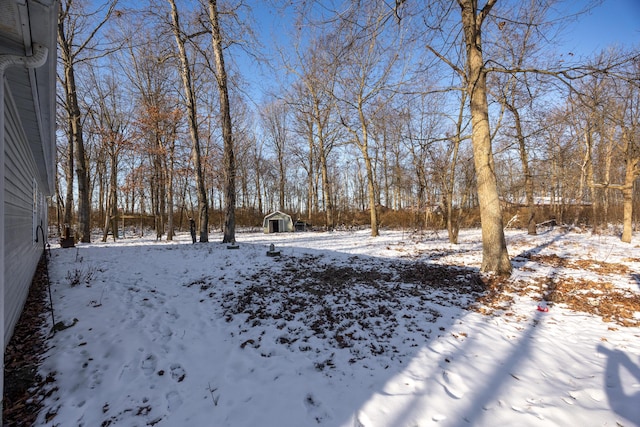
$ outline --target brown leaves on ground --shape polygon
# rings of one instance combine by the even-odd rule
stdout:
[[[447,306],[466,308],[484,291],[484,285],[475,269],[418,262],[391,261],[353,256],[346,264],[323,256],[281,257],[274,261],[280,266],[276,269],[268,267],[244,278],[251,285],[222,293],[221,300],[227,322],[239,317],[245,325],[237,333],[244,335],[242,346],[260,349],[262,336],[259,329],[266,323],[275,323],[282,333],[277,342],[288,347],[316,353],[326,353],[332,348],[349,349],[351,355],[350,364],[371,356],[402,357],[400,342],[415,346],[437,332],[431,329],[441,314],[437,308]],[[326,362],[317,367],[321,370],[330,365]],[[200,285],[202,289],[212,289],[207,285]],[[211,298],[219,298],[215,293],[210,293]]]
[[[640,326],[640,319],[636,315],[640,310],[640,294],[615,285],[611,282],[621,276],[630,275],[630,268],[626,265],[584,259],[574,260],[553,255],[526,255],[527,264],[521,270],[529,272],[529,279],[513,279],[490,276],[483,278],[487,288],[486,294],[479,298],[476,310],[485,314],[493,314],[499,311],[508,311],[516,296],[527,296],[544,300],[552,304],[563,304],[575,311],[601,316],[604,321],[617,323],[622,326]],[[528,263],[551,266],[555,268],[553,275],[541,277],[535,275],[537,270]],[[597,280],[580,277],[585,271],[600,275]]]
[[[617,264],[586,259],[581,259],[575,260],[558,256],[554,254],[552,255],[528,255],[522,256],[530,261],[553,266],[565,268],[586,270],[601,274],[611,274],[620,275],[629,274],[629,267],[623,264]]]
[[[640,296],[628,290],[618,288],[607,282],[598,282],[587,280],[578,280],[567,278],[550,290],[545,299],[556,302],[563,303],[573,310],[600,315],[604,321],[617,323],[623,326],[640,326],[640,319],[634,317],[635,313],[640,311]]]
[[[47,390],[47,384],[53,382],[53,377],[43,378],[37,373],[45,350],[44,326],[48,323],[49,314],[46,295],[48,280],[46,263],[43,256],[39,264],[22,314],[15,328],[13,336],[7,346],[4,355],[5,364],[4,377],[4,395],[2,420],[4,426],[16,426],[33,425],[42,406],[41,402],[51,390]]]

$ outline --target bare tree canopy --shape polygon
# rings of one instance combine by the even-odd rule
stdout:
[[[241,0],[150,0],[133,4],[113,1],[91,8],[87,2],[62,1],[59,26],[59,169],[56,201],[61,224],[70,224],[88,242],[93,228],[102,228],[102,237],[151,232],[159,239],[173,239],[174,232],[185,231],[191,217],[197,221],[200,242],[208,242],[212,233],[221,232],[224,243],[236,241],[236,226],[260,227],[266,214],[278,210],[291,215],[303,229],[310,227],[327,230],[369,227],[374,237],[390,226],[420,231],[446,229],[451,243],[456,244],[461,227],[482,227],[483,272],[509,276],[512,268],[504,228],[517,226],[532,234],[551,222],[588,226],[595,232],[616,223],[623,241],[631,242],[640,217],[638,137],[640,58],[639,45],[625,42],[592,52],[564,48],[562,35],[602,6],[596,1],[578,5],[570,1],[540,0],[524,3],[511,0],[359,1],[256,2]]]

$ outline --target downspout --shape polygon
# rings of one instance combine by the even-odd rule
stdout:
[[[48,48],[39,44],[33,44],[32,56],[23,56],[11,54],[0,54],[0,234],[2,237],[0,240],[0,290],[2,297],[2,302],[0,305],[0,320],[1,332],[0,341],[2,345],[3,352],[2,361],[2,374],[0,377],[0,392],[4,393],[4,351],[6,346],[5,339],[4,305],[5,285],[5,235],[4,231],[5,225],[5,211],[4,207],[5,203],[5,115],[5,70],[12,66],[19,66],[27,68],[36,68],[40,67],[46,63],[48,56]],[[3,403],[2,398],[0,398],[0,410],[2,409]]]
[[[4,73],[7,68],[11,66],[21,66],[25,68],[38,68],[45,64],[48,57],[48,48],[35,42],[32,47],[32,56],[25,56],[10,54],[0,54],[0,75],[4,80]]]

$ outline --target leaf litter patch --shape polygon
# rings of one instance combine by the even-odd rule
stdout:
[[[484,292],[485,288],[477,270],[416,262],[386,262],[353,256],[345,263],[320,256],[305,255],[301,257],[283,256],[276,260],[276,265],[263,268],[241,278],[249,285],[242,287],[224,288],[214,285],[208,277],[187,286],[198,286],[201,291],[209,291],[208,297],[220,300],[226,322],[240,322],[241,348],[254,348],[265,357],[272,356],[264,340],[272,340],[292,351],[302,351],[331,356],[314,363],[319,371],[334,366],[333,356],[337,350],[349,351],[348,362],[355,363],[371,357],[395,359],[404,357],[406,349],[423,345],[435,333],[440,333],[445,328],[437,326],[443,310],[450,307],[467,308]],[[276,337],[267,337],[266,332],[273,324],[281,333]]]
[[[534,266],[520,266],[521,270],[535,272],[525,279],[506,278],[491,276],[485,278],[487,291],[473,308],[477,311],[489,315],[499,315],[508,312],[516,297],[527,296],[544,301],[550,305],[562,304],[575,311],[596,315],[606,322],[612,322],[625,327],[640,326],[640,294],[623,287],[616,286],[611,282],[619,280],[619,276],[629,275],[631,271],[627,265],[586,259],[575,260],[552,255],[538,255],[526,254],[523,258],[534,264]],[[551,266],[555,269],[551,275],[534,274],[538,269],[535,264]],[[598,274],[597,281],[583,277],[584,270]]]

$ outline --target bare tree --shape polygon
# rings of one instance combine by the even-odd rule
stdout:
[[[235,185],[236,171],[231,115],[229,98],[227,77],[223,53],[222,34],[219,18],[219,12],[216,0],[208,0],[208,15],[211,28],[212,44],[214,53],[216,68],[216,81],[219,89],[220,111],[223,141],[224,146],[223,150],[224,160],[224,191],[225,197],[223,243],[235,242],[235,215],[236,193]]]
[[[330,230],[335,227],[335,210],[332,191],[332,177],[328,169],[329,156],[336,142],[340,135],[337,127],[332,125],[336,119],[336,104],[334,96],[336,85],[338,62],[332,59],[334,54],[330,51],[336,47],[335,40],[332,35],[323,35],[311,40],[307,49],[301,52],[299,43],[295,45],[296,65],[287,65],[288,70],[296,75],[299,80],[294,86],[293,100],[299,115],[298,121],[303,122],[302,126],[307,134],[309,146],[307,170],[308,170],[308,189],[309,218],[311,218],[313,199],[320,199],[311,194],[315,193],[314,158],[317,162],[320,174],[321,201],[325,216],[325,225]]]
[[[195,89],[192,79],[192,65],[190,62],[185,45],[187,38],[180,23],[180,17],[178,9],[174,0],[168,0],[171,7],[171,27],[178,49],[178,55],[180,63],[180,75],[183,85],[189,130],[192,143],[192,152],[198,201],[199,225],[199,242],[208,242],[208,204],[201,159],[201,144],[198,126],[198,114]]]
[[[108,50],[100,49],[97,42],[101,30],[106,24],[115,9],[118,0],[111,0],[94,11],[83,10],[83,3],[76,3],[72,0],[63,0],[60,4],[57,35],[63,74],[59,79],[65,92],[63,108],[67,111],[69,143],[69,173],[67,177],[67,192],[64,222],[69,225],[71,221],[70,215],[72,202],[73,180],[72,169],[75,168],[77,180],[78,198],[78,231],[81,242],[91,242],[91,235],[90,209],[91,210],[88,166],[86,157],[83,130],[83,117],[80,107],[76,74],[78,63],[87,62],[107,54]]]
[[[487,97],[487,69],[482,47],[482,29],[487,17],[498,0],[488,0],[481,8],[476,0],[458,0],[465,51],[464,65],[459,65],[431,44],[427,44],[427,49],[450,66],[462,79],[468,95],[472,127],[472,142],[477,183],[477,191],[480,211],[483,247],[482,272],[493,272],[500,275],[510,275],[512,269],[505,240],[498,188],[492,149],[488,102]]]
[[[263,106],[261,113],[262,122],[265,135],[270,143],[275,152],[278,171],[278,182],[279,208],[281,211],[285,209],[285,200],[287,161],[289,159],[287,150],[288,130],[287,126],[288,116],[287,106],[285,102],[280,100],[274,100]]]
[[[93,99],[91,109],[89,113],[91,118],[89,122],[93,132],[101,141],[100,149],[108,160],[109,166],[108,174],[107,195],[105,206],[104,225],[102,241],[106,242],[108,233],[112,232],[114,241],[119,237],[117,220],[118,208],[118,179],[120,158],[123,151],[127,148],[129,143],[127,135],[130,115],[123,102],[121,83],[116,78],[114,74],[107,74],[101,77],[92,72],[91,79],[93,89],[91,95]]]
[[[540,87],[546,83],[543,75],[538,75],[536,79],[529,79],[526,75],[494,73],[490,89],[493,94],[513,118],[513,127],[514,135],[508,135],[516,140],[522,172],[524,179],[524,188],[527,210],[527,226],[528,234],[535,235],[537,231],[536,226],[533,173],[530,165],[528,136],[525,129],[526,123],[522,115],[527,113],[527,106],[532,106],[536,98],[540,98],[541,92]],[[524,68],[527,63],[531,67],[538,59],[542,52],[542,43],[543,33],[557,25],[544,22],[554,2],[534,2],[530,4],[517,4],[513,5],[519,18],[517,25],[500,20],[497,26],[497,38],[496,43],[500,48],[499,53],[502,57],[501,62],[505,64],[508,69],[519,70]]]
[[[393,93],[391,89],[399,84],[398,74],[402,71],[395,68],[399,63],[400,55],[395,47],[401,44],[400,33],[395,31],[385,35],[384,31],[389,17],[389,9],[378,2],[365,3],[362,9],[355,8],[345,13],[340,22],[341,26],[335,38],[342,41],[341,45],[335,44],[334,49],[335,60],[339,66],[336,89],[333,94],[341,112],[340,121],[351,136],[351,141],[360,151],[366,176],[369,209],[370,213],[371,236],[379,236],[379,228],[377,208],[376,180],[371,153],[372,145],[376,141],[371,138],[371,122],[386,103],[391,102]]]
[[[463,191],[463,198],[456,210],[454,206],[454,200],[456,188],[456,171],[460,154],[461,144],[467,137],[463,133],[466,128],[465,124],[464,107],[466,103],[468,95],[466,91],[461,91],[460,101],[460,107],[455,121],[454,130],[446,142],[446,149],[444,150],[448,162],[448,166],[444,165],[439,171],[444,188],[442,204],[444,213],[446,217],[446,223],[449,240],[452,243],[457,244],[460,224],[460,218],[467,192]]]
[[[498,0],[488,0],[482,9],[478,9],[475,0],[458,0],[461,11],[462,24],[466,48],[466,71],[464,77],[469,98],[472,123],[472,140],[477,178],[478,196],[482,227],[483,249],[483,257],[481,271],[494,272],[501,275],[511,275],[512,268],[508,253],[503,229],[502,214],[498,194],[489,124],[485,62],[482,51],[482,26],[487,15]]]
[[[620,87],[616,86],[616,98],[619,102],[613,111],[612,118],[619,130],[617,148],[620,152],[624,166],[624,176],[623,183],[614,187],[623,193],[623,229],[621,240],[627,243],[631,242],[633,226],[633,204],[634,184],[640,176],[640,87],[629,82],[625,82]],[[636,82],[640,72],[640,59],[632,64],[632,72],[636,77]]]
[[[585,154],[584,165],[587,183],[592,191],[594,230],[596,226],[596,205],[601,203],[604,214],[603,222],[608,220],[607,213],[610,202],[607,192],[611,190],[621,191],[623,202],[623,225],[622,242],[630,243],[632,235],[633,199],[634,184],[640,173],[640,144],[638,140],[640,125],[640,87],[634,79],[622,79],[602,74],[593,76],[584,81],[582,86],[577,88],[577,95],[574,99],[580,103],[578,108],[583,110],[584,121],[578,124],[582,129]],[[625,64],[626,71],[618,71],[637,77],[640,73],[640,60]],[[600,63],[615,60],[616,54],[612,51],[610,55],[604,54],[595,60]],[[596,190],[603,190],[602,201],[595,195]],[[600,64],[595,64],[593,68],[608,68]]]

